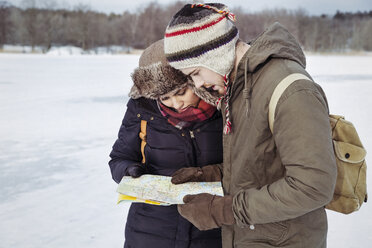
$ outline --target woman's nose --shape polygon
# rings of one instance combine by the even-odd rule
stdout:
[[[173,99],[173,107],[177,110],[181,109],[183,105],[183,103],[179,98],[175,97]]]

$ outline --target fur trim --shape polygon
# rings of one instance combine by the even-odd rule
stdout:
[[[207,103],[213,106],[216,106],[216,103],[220,96],[219,97],[218,92],[215,91],[211,92],[204,88],[205,87],[196,88],[192,81],[193,86],[193,90],[195,94]]]
[[[160,96],[168,93],[176,89],[184,87],[188,82],[188,78],[180,71],[175,69],[169,65],[166,65],[159,63],[148,66],[136,68],[131,76],[133,80],[134,84],[129,94],[129,96],[135,99],[142,97],[157,100]]]

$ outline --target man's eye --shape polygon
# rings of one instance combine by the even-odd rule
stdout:
[[[192,78],[193,76],[197,76],[199,73],[199,71],[195,71],[191,74]]]
[[[169,99],[169,97],[164,97],[159,99],[162,101],[165,101]]]

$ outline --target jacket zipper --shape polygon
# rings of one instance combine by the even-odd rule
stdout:
[[[190,131],[190,136],[193,140],[195,137],[194,132],[190,130],[189,133]]]
[[[195,138],[195,134],[193,130],[189,130],[190,136],[192,143],[193,149],[196,155],[196,157],[199,156],[200,156],[201,152],[199,147],[197,143]],[[195,158],[195,162],[197,162],[197,159]]]

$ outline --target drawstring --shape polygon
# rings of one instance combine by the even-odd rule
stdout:
[[[250,109],[251,98],[252,90],[251,84],[250,83],[248,88],[247,84],[248,80],[247,81],[247,76],[248,60],[248,56],[247,59],[245,61],[244,78],[245,82],[245,86],[243,90],[243,97],[245,98],[246,106],[246,116],[249,117]],[[252,82],[252,74],[250,74],[250,82]]]
[[[226,74],[224,77],[224,86],[225,94],[217,100],[216,104],[218,110],[221,110],[221,103],[223,99],[226,106],[225,105],[225,110],[226,122],[223,130],[225,134],[229,134],[231,132],[232,128],[232,124],[230,118],[230,112],[229,105],[231,93],[231,88],[232,88],[228,78]],[[248,66],[248,56],[245,61],[244,76],[245,83],[243,91],[243,98],[245,99],[246,107],[246,115],[248,119],[250,113],[251,101],[252,91],[251,82],[253,82],[253,76],[251,72],[250,75],[250,80],[248,80],[248,74],[247,76]],[[250,82],[249,84],[247,83]]]
[[[223,99],[226,106],[225,107],[225,114],[226,120],[225,125],[223,130],[224,134],[228,134],[230,133],[232,128],[232,124],[230,120],[230,113],[229,106],[231,91],[231,85],[229,82],[228,76],[226,74],[224,77],[224,86],[225,94],[217,100],[216,105],[217,103],[217,109],[220,110],[221,108],[221,103]]]
[[[231,13],[228,9],[224,10],[221,10],[215,7],[209,5],[203,4],[193,4],[192,3],[191,8],[197,7],[201,7],[213,10],[225,16],[230,20],[234,22],[236,22],[236,18],[235,14]]]

